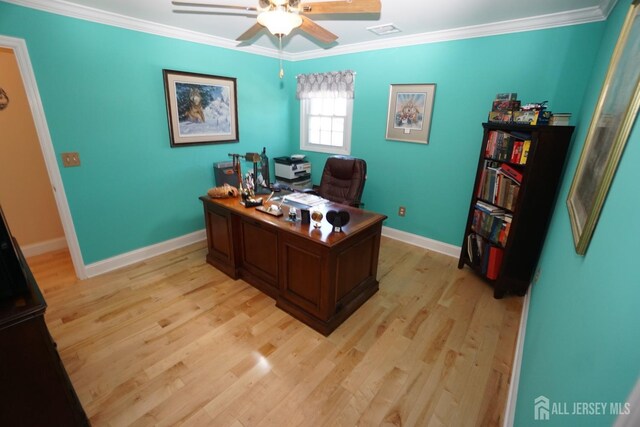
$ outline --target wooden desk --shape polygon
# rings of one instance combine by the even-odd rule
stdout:
[[[276,217],[242,206],[237,198],[225,199],[214,199],[202,196],[206,224],[208,248],[207,261],[234,279],[241,278],[275,299],[277,306],[322,334],[328,335],[378,290],[377,269],[382,224],[386,216],[342,205],[331,203],[315,208],[325,213],[329,210],[347,210],[352,217],[341,233],[332,232],[332,226],[323,219],[321,229],[287,220],[287,207],[283,206],[284,216]]]

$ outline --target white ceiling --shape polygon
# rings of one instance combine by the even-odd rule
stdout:
[[[441,40],[496,34],[595,21],[605,19],[617,0],[441,0],[437,1],[419,0],[382,0],[382,10],[379,16],[360,15],[360,19],[354,19],[345,14],[340,19],[317,16],[312,19],[340,37],[332,46],[322,45],[295,29],[287,38],[283,48],[289,59],[331,55],[341,53]],[[172,5],[170,0],[4,0],[11,3],[62,14],[165,35],[169,35],[227,47],[236,47],[235,38],[255,23],[255,17],[239,15],[187,14],[174,12],[178,7]],[[276,39],[264,30],[253,41],[252,46],[240,46],[239,49],[271,56],[276,54]],[[401,32],[384,36],[377,36],[366,29],[368,27],[393,23]],[[259,0],[210,0],[211,3],[247,6],[256,6]],[[193,0],[204,2],[209,0]]]

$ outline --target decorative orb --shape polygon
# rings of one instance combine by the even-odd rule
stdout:
[[[313,211],[311,214],[311,219],[315,222],[314,227],[320,227],[320,222],[322,221],[323,217],[323,216],[322,212],[318,211]]]

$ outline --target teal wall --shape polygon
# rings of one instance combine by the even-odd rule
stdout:
[[[565,201],[614,46],[630,2],[622,0],[616,7],[608,20],[593,75],[589,83],[579,120],[583,123],[577,132],[563,187],[540,263],[541,275],[532,290],[516,413],[516,426],[531,426],[541,424],[534,420],[533,400],[542,394],[554,402],[567,402],[570,413],[574,402],[624,402],[640,375],[640,284],[637,265],[640,248],[640,224],[636,221],[640,207],[640,199],[637,184],[640,180],[640,125],[636,124],[629,139],[586,256],[579,256],[575,253]],[[578,425],[583,426],[610,426],[616,418],[613,414],[602,416],[553,416],[543,425],[554,426]]]
[[[201,203],[197,198],[213,186],[212,162],[228,160],[228,152],[252,152],[267,146],[270,155],[282,155],[289,152],[287,87],[277,78],[277,60],[260,56],[142,33],[41,12],[0,2],[0,34],[26,40],[58,162],[62,151],[79,151],[83,166],[76,168],[60,168],[65,189],[84,260],[87,264],[193,232],[204,227]],[[211,145],[170,148],[162,72],[163,68],[237,78],[240,143]]]
[[[517,91],[524,102],[549,100],[552,110],[573,112],[578,128],[563,186],[541,262],[541,278],[533,288],[515,425],[532,425],[533,399],[542,394],[556,401],[623,401],[638,376],[640,361],[640,311],[636,308],[640,290],[633,266],[640,249],[640,225],[628,220],[640,209],[640,201],[633,186],[640,174],[634,166],[640,162],[640,129],[633,132],[586,257],[575,255],[564,201],[628,1],[618,5],[608,22],[351,54],[285,64],[287,76],[279,82],[275,59],[135,32],[45,13],[0,2],[0,34],[26,39],[56,153],[79,150],[83,164],[80,168],[60,169],[85,263],[90,263],[201,229],[204,225],[198,197],[213,185],[212,162],[227,159],[228,152],[256,151],[267,145],[271,157],[299,151],[299,110],[295,95],[295,74],[350,69],[357,71],[352,155],[368,160],[369,175],[364,197],[367,208],[390,215],[385,225],[459,246],[481,139],[481,127],[496,92]],[[165,68],[238,78],[240,143],[170,149],[161,69]],[[430,142],[429,146],[384,140],[389,87],[393,83],[437,83]],[[548,425],[602,425],[613,418],[552,419]],[[318,183],[325,155],[307,152],[314,165],[314,180]],[[401,218],[395,214],[399,205],[407,206],[407,217]]]
[[[349,69],[357,72],[356,79],[352,141],[352,155],[366,159],[369,173],[363,197],[366,208],[388,215],[387,226],[458,246],[461,242],[482,136],[481,122],[485,122],[496,92],[517,92],[523,102],[549,100],[552,110],[575,112],[579,110],[595,56],[592,46],[599,44],[603,23],[438,43],[336,56],[288,64],[290,76],[302,73]],[[437,83],[429,145],[385,140],[389,85],[396,83]],[[292,92],[290,118],[292,151],[299,151],[299,103]],[[312,161],[314,182],[319,182],[326,155],[318,153],[305,152]],[[400,205],[407,207],[405,218],[396,215]]]

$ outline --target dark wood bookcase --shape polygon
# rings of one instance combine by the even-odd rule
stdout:
[[[494,298],[501,298],[507,294],[525,295],[534,275],[555,203],[571,138],[574,130],[573,126],[536,126],[502,123],[483,123],[484,132],[462,245],[458,268],[462,268],[467,265],[483,277],[494,287]],[[522,158],[520,149],[524,149],[525,162]]]

